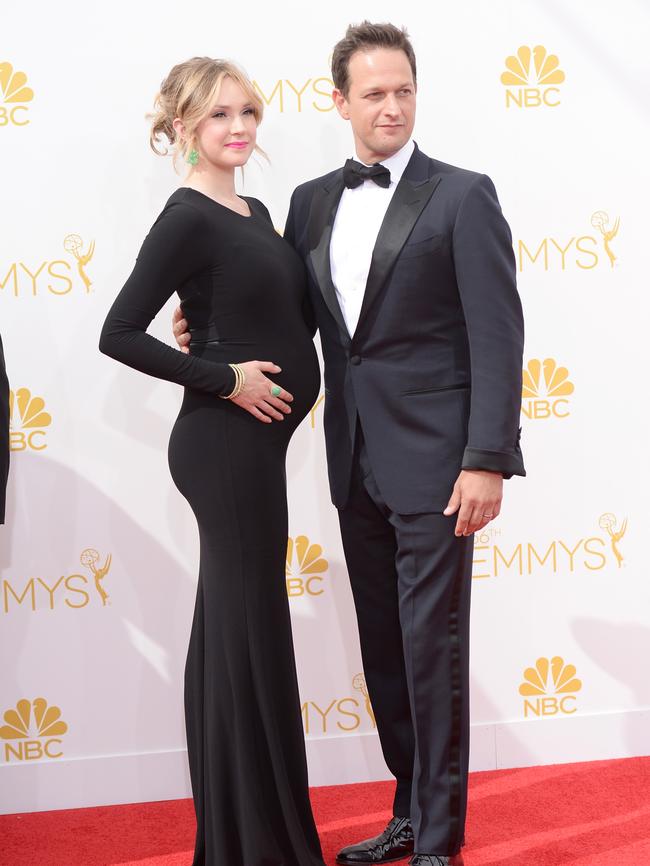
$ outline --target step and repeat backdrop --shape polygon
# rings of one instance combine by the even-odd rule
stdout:
[[[170,2],[91,4],[64,16],[56,6],[35,3],[30,23],[17,8],[5,11],[0,49],[0,146],[2,150],[2,229],[0,245],[0,322],[11,387],[11,468],[6,526],[0,528],[0,810],[8,812],[189,795],[182,704],[182,675],[196,589],[198,540],[194,517],[168,475],[166,448],[182,389],[119,366],[96,350],[106,311],[133,266],[141,241],[182,175],[148,149],[147,110],[171,65],[194,55],[226,56],[244,65],[267,105],[258,139],[272,160],[247,165],[239,190],[263,199],[281,231],[293,186],[342,164],[352,153],[351,131],[331,105],[330,53],[348,23],[368,17],[408,26],[419,60],[417,140],[428,155],[491,175],[510,223],[527,326],[522,422],[528,477],[507,482],[502,516],[476,537],[472,621],[472,767],[480,769],[644,754],[650,748],[650,596],[644,540],[648,524],[647,388],[648,304],[649,8],[640,2],[464,2],[434,5],[345,2],[310,6],[294,2],[225,7],[199,0],[186,8]],[[322,394],[292,441],[288,462],[290,521],[285,580],[292,615],[312,785],[387,778],[364,680],[348,578],[326,480]],[[150,332],[171,344],[172,299],[152,325]]]

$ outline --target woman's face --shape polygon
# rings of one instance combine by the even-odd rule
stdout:
[[[233,79],[227,76],[223,80],[218,97],[217,104],[213,106],[209,114],[198,125],[195,132],[200,158],[220,169],[234,168],[245,164],[253,151],[256,141],[257,124],[253,105],[247,95]]]

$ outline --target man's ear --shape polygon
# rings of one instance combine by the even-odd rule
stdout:
[[[337,110],[342,118],[349,120],[350,118],[348,101],[341,90],[334,89],[332,93],[332,98]]]

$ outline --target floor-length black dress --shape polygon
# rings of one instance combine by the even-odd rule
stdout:
[[[265,206],[248,197],[251,216],[245,217],[191,188],[180,188],[170,198],[144,242],[133,271],[107,316],[100,342],[100,350],[141,371],[185,386],[183,403],[168,444],[171,475],[197,516],[200,538],[200,569],[195,610],[185,672],[185,702],[188,751],[197,822],[197,835],[193,866],[324,866],[309,801],[306,762],[285,577],[287,526],[285,456],[290,437],[316,400],[320,378],[317,358],[303,309],[306,289],[304,266],[292,248],[275,231]],[[272,360],[283,369],[271,378],[293,394],[292,412],[282,420],[264,424],[230,401],[218,399],[233,389],[234,375],[227,363]],[[149,323],[175,290],[179,294],[192,337],[188,356],[145,333]]]

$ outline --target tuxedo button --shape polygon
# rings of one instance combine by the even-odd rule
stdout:
[[[350,363],[355,366],[361,364],[361,357],[357,355],[352,355],[350,358]]]

